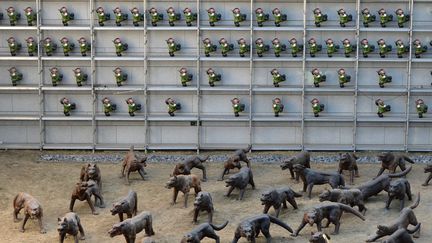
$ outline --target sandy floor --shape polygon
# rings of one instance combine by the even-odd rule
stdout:
[[[78,181],[81,165],[77,163],[36,163],[39,153],[32,151],[9,151],[0,153],[0,215],[2,219],[0,223],[0,242],[34,243],[51,242],[58,242],[57,218],[68,212],[69,200],[74,184]],[[100,215],[92,215],[87,203],[76,201],[75,210],[80,216],[87,238],[84,242],[125,242],[123,237],[110,238],[107,232],[113,224],[118,222],[118,216],[111,216],[109,211],[112,203],[132,189],[138,192],[138,211],[150,211],[154,217],[155,242],[179,242],[183,234],[195,227],[192,223],[193,195],[189,200],[189,205],[187,209],[182,208],[183,197],[180,193],[177,205],[169,206],[173,191],[163,188],[174,166],[167,164],[150,164],[147,168],[148,173],[146,181],[142,181],[137,173],[132,175],[131,186],[126,186],[120,176],[120,164],[100,164],[103,183],[103,193],[107,208],[97,209]],[[218,224],[230,220],[229,225],[223,230],[218,232],[222,243],[231,242],[236,225],[245,217],[261,213],[262,208],[259,198],[263,190],[277,186],[290,186],[297,191],[301,190],[301,185],[290,179],[286,171],[281,171],[278,165],[252,165],[257,190],[251,190],[249,186],[243,201],[236,201],[237,191],[229,199],[222,196],[226,191],[225,183],[217,180],[222,164],[208,164],[209,181],[202,183],[203,190],[211,192],[216,210],[214,220]],[[384,192],[372,199],[367,203],[368,210],[365,223],[351,214],[345,214],[342,218],[340,234],[332,237],[333,242],[364,242],[368,235],[374,232],[378,223],[385,223],[398,216],[399,202],[394,201],[390,210],[384,210],[384,203],[387,196]],[[44,221],[48,234],[40,235],[37,222],[28,220],[25,233],[18,232],[19,224],[12,221],[12,200],[16,193],[21,191],[28,192],[37,198],[42,204],[45,214]],[[421,205],[414,211],[422,225],[421,238],[415,242],[431,242],[432,234],[432,227],[426,219],[430,217],[432,209],[432,187],[420,187],[426,176],[423,172],[424,165],[415,165],[413,170],[408,176],[414,194],[421,192],[422,196]],[[317,196],[326,186],[314,186],[312,201],[301,197],[297,201],[300,210],[286,209],[281,212],[280,218],[294,229],[298,227],[305,209],[318,203]],[[271,225],[271,232],[274,242],[306,242],[311,231],[316,231],[316,227],[306,226],[297,238],[290,237],[288,232],[276,225]],[[366,181],[377,173],[378,165],[360,165],[360,178],[356,178],[356,184]],[[313,168],[331,171],[336,171],[336,165],[318,165],[312,164]],[[206,213],[199,217],[200,223],[208,219]],[[137,242],[144,238],[144,231],[137,236]],[[265,242],[265,238],[261,235],[256,242]],[[334,225],[324,231],[328,233],[333,231]],[[65,242],[74,242],[70,236]],[[193,171],[197,174],[201,176],[201,171]],[[207,239],[202,242],[215,242]],[[240,242],[246,242],[243,238]],[[274,213],[271,208],[270,213]]]

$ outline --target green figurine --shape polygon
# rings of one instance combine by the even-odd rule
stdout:
[[[128,50],[128,44],[126,43],[121,43],[123,42],[119,39],[121,38],[115,38],[113,41],[115,47],[116,53],[116,55],[120,57],[124,51]]]
[[[188,82],[191,82],[193,78],[193,75],[188,73],[188,72],[187,68],[183,67],[179,70],[180,76],[180,80],[183,87],[186,87]]]
[[[62,22],[64,26],[68,26],[69,22],[72,20],[74,20],[74,13],[69,13],[66,7],[61,7],[59,10],[62,20]]]
[[[384,69],[381,69],[377,71],[379,79],[379,84],[380,88],[384,88],[384,84],[387,83],[391,83],[392,81],[392,76],[390,76],[386,75],[386,73]]]
[[[0,12],[0,20],[3,20],[4,16],[3,13]]]
[[[386,9],[381,8],[378,12],[378,13],[380,16],[380,23],[381,27],[386,27],[386,25],[387,23],[392,21],[393,19],[393,15],[391,14],[387,14],[385,10]]]
[[[274,114],[275,117],[279,117],[279,113],[282,113],[284,108],[284,105],[282,103],[280,98],[276,98],[272,100],[272,106]]]
[[[275,24],[276,27],[280,27],[282,22],[287,21],[287,16],[286,14],[282,14],[279,8],[274,8],[276,9],[273,9],[272,13],[274,18]]]
[[[269,51],[270,50],[270,46],[265,44],[264,45],[264,40],[262,38],[258,38],[255,42],[255,47],[258,57],[263,57],[263,55],[264,53]]]
[[[43,42],[43,46],[47,56],[52,56],[53,52],[57,49],[57,44],[53,42],[52,41],[50,37],[46,37]]]
[[[280,57],[281,52],[286,51],[286,46],[285,44],[281,44],[279,39],[278,38],[274,38],[272,41],[272,45],[274,50],[274,53],[276,57]]]
[[[168,107],[168,114],[171,116],[175,116],[174,112],[179,111],[177,110],[181,110],[181,104],[176,102],[175,100],[171,98],[167,98],[165,101],[165,102]]]
[[[327,14],[322,14],[320,9],[319,8],[315,8],[313,11],[314,17],[315,26],[317,27],[321,27],[321,23],[327,21],[328,17]]]
[[[398,24],[399,29],[404,27],[404,23],[409,22],[410,20],[410,15],[408,14],[404,14],[404,11],[401,9],[397,9],[395,12]]]
[[[313,82],[315,87],[320,87],[320,83],[322,82],[326,82],[326,75],[322,74],[318,68],[314,68],[311,72],[313,76]]]
[[[91,44],[89,43],[87,43],[86,39],[84,37],[80,37],[82,38],[78,39],[79,46],[81,55],[83,56],[87,56],[87,52],[90,52],[91,50]]]
[[[337,53],[340,48],[340,46],[336,44],[334,44],[334,41],[330,38],[326,40],[327,52],[328,57],[332,57],[334,53]],[[310,47],[310,53],[312,57],[316,55],[315,54],[317,51],[316,45],[315,43],[315,47]],[[311,50],[314,49],[313,51]],[[313,41],[315,41],[314,39]]]
[[[286,75],[284,74],[280,74],[278,70],[276,69],[272,69],[270,72],[273,78],[273,83],[274,87],[280,87],[279,83],[286,81]]]
[[[229,44],[225,38],[221,38],[219,41],[219,43],[221,47],[222,56],[225,57],[227,57],[228,52],[232,51],[233,49],[234,51],[234,46],[233,44]]]
[[[205,56],[208,57],[210,56],[210,53],[215,52],[216,52],[217,48],[217,45],[213,44],[212,43],[210,39],[209,38],[205,38],[203,41],[204,49]]]
[[[181,44],[176,43],[174,39],[172,38],[170,38],[166,40],[167,46],[168,44],[168,51],[170,56],[173,57],[176,55],[174,53],[181,50]]]
[[[132,13],[132,18],[133,24],[136,28],[137,27],[139,26],[139,22],[143,22],[144,20],[144,14],[142,13],[140,13],[139,9],[137,7],[133,7],[135,8],[130,9],[131,15]]]
[[[185,8],[183,11],[184,16],[185,14],[185,21],[187,26],[192,26],[192,24],[195,20],[196,22],[198,17],[197,13],[193,13],[191,9],[190,8]]]
[[[311,101],[312,106],[312,110],[314,114],[314,117],[319,117],[319,113],[323,111],[324,111],[325,106],[324,104],[320,104],[319,100],[317,98],[313,98]]]
[[[375,103],[377,107],[377,115],[381,118],[382,118],[384,113],[391,111],[391,107],[390,105],[386,105],[382,99],[378,99],[374,101],[376,102]]]
[[[338,73],[338,79],[340,87],[343,88],[345,87],[345,84],[351,81],[351,76],[346,74],[345,69],[341,68],[342,69],[339,69],[337,73]]]
[[[293,57],[297,57],[298,53],[302,53],[303,49],[303,45],[302,44],[298,44],[296,39],[294,38],[293,38],[289,41],[291,52]]]
[[[98,19],[99,26],[104,26],[104,22],[109,21],[110,19],[110,13],[105,13],[104,9],[102,8],[104,7],[98,7],[96,10],[96,12]]]
[[[221,74],[214,73],[216,72],[211,68],[209,68],[206,72],[208,76],[209,84],[212,88],[213,87],[215,86],[215,82],[220,82],[221,80]]]
[[[64,97],[61,100],[60,98],[60,102],[63,106],[64,115],[66,116],[70,116],[71,112],[71,111],[76,109],[76,104],[74,103],[70,103],[69,99],[68,99]]]
[[[362,13],[363,25],[365,27],[369,27],[369,24],[376,21],[376,15],[371,14],[368,8],[364,8],[366,9],[363,9],[361,13]]]
[[[250,45],[247,44],[245,39],[244,38],[240,38],[237,42],[239,46],[239,53],[240,57],[245,57],[245,53],[249,52],[250,50]]]
[[[8,70],[10,74],[10,78],[12,83],[12,86],[17,86],[17,85],[20,80],[21,82],[23,78],[23,74],[18,71],[15,67],[12,67],[9,69]]]
[[[246,21],[246,19],[247,15],[245,14],[241,14],[241,12],[239,8],[234,8],[232,11],[234,18],[234,20],[233,20],[236,27],[240,27],[240,23],[244,21]]]
[[[379,50],[379,53],[381,58],[385,58],[387,53],[391,52],[392,50],[392,46],[390,45],[386,45],[386,44],[384,39],[381,39],[377,41],[378,46]]]
[[[149,13],[151,16],[151,20],[152,26],[157,26],[157,23],[163,20],[163,18],[164,18],[162,13],[159,14],[156,8],[152,7],[149,11]]]
[[[215,12],[217,11],[213,8],[210,8],[206,11],[208,12],[209,22],[210,26],[215,26],[215,23],[220,21],[221,19],[221,14]]]
[[[238,98],[233,98],[231,101],[233,109],[233,110],[235,117],[239,117],[240,115],[239,113],[244,111],[245,109],[245,104],[242,104]]]
[[[116,26],[121,26],[121,22],[126,21],[128,18],[128,14],[126,13],[122,13],[121,9],[118,7],[116,7],[113,11],[115,18],[115,19]]]
[[[25,15],[27,19],[27,22],[28,26],[32,26],[36,25],[37,19],[37,15],[33,10],[31,7],[28,7],[24,9]]]
[[[35,41],[33,37],[28,37],[26,40],[27,44],[27,48],[29,56],[34,56],[35,54],[37,55],[38,48],[38,44]]]
[[[428,109],[428,106],[426,105],[422,99],[419,99],[415,101],[416,106],[416,110],[418,114],[419,119],[420,118],[423,118],[423,114],[427,113]]]
[[[108,97],[104,97],[102,100],[103,108],[105,116],[109,116],[112,114],[110,113],[115,111],[117,107],[116,104],[112,104],[109,98]]]
[[[63,79],[63,74],[61,74],[58,68],[54,67],[49,69],[52,82],[53,87],[54,86],[57,86],[59,82],[61,82]]]
[[[75,48],[75,44],[73,43],[69,43],[69,42],[68,38],[64,37],[60,40],[63,50],[64,54],[64,56],[69,56],[69,55],[73,50]]]
[[[263,9],[261,8],[257,8],[255,11],[256,16],[257,24],[259,27],[263,27],[264,23],[267,21],[269,21],[269,14],[265,14]]]
[[[403,54],[408,53],[409,51],[409,46],[405,46],[402,40],[400,40],[400,39],[396,41],[395,44],[396,49],[398,58],[403,58]]]
[[[369,44],[367,39],[362,39],[364,40],[360,40],[362,41],[360,42],[363,55],[364,58],[367,58],[369,53],[371,53],[375,50],[375,46],[370,44]]]
[[[351,53],[355,52],[356,51],[356,47],[358,46],[354,45],[351,45],[350,40],[346,39],[345,38],[342,42],[344,50],[345,57],[349,58]]]
[[[18,22],[21,17],[21,14],[15,11],[14,7],[8,7],[6,10],[9,17],[10,24],[11,26],[15,26]]]
[[[337,13],[339,16],[339,20],[341,28],[342,27],[346,27],[346,24],[349,22],[353,20],[353,16],[351,14],[347,14],[345,10],[341,8],[341,9],[338,10]]]
[[[176,13],[173,7],[169,7],[166,11],[168,16],[168,21],[170,26],[175,26],[175,22],[180,20],[181,19],[181,15],[180,13]]]
[[[309,39],[308,43],[310,56],[313,57],[315,57],[316,53],[322,50],[322,45],[320,44],[316,44],[316,40],[314,38],[310,38],[312,39]]]
[[[421,54],[425,53],[427,51],[427,47],[426,45],[422,45],[420,41],[420,40],[417,39],[413,41],[413,45],[415,56],[416,58],[420,58],[421,56]]]
[[[84,81],[85,83],[88,79],[88,75],[83,73],[82,72],[80,68],[76,68],[73,70],[76,82],[78,87],[81,87]]]
[[[122,69],[118,67],[113,70],[116,82],[119,87],[123,85],[123,83],[127,81],[128,77],[129,76],[125,73],[123,73]]]
[[[12,56],[16,56],[19,51],[22,47],[21,43],[17,43],[14,37],[9,37],[7,40],[9,48],[11,55]]]
[[[135,112],[140,111],[142,107],[141,104],[136,104],[134,100],[132,98],[128,98],[127,100],[126,98],[126,102],[128,106],[128,112],[131,117],[135,116]]]

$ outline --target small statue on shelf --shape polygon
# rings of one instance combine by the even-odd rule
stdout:
[[[339,16],[339,22],[341,27],[346,27],[346,24],[351,21],[353,20],[353,16],[351,14],[347,14],[345,10],[341,8],[341,9],[338,10],[337,13]]]
[[[311,72],[311,73],[313,76],[313,82],[315,87],[320,87],[320,83],[322,82],[326,82],[326,75],[321,73],[319,69],[318,68],[314,68]]]
[[[381,69],[377,71],[377,72],[379,79],[379,84],[380,88],[384,88],[384,84],[389,83],[393,82],[392,81],[392,76],[386,75],[386,73],[384,69]]]
[[[14,7],[9,7],[5,10],[7,11],[8,18],[9,16],[10,25],[12,26],[16,26],[16,25],[20,19],[21,18],[21,14],[17,12],[16,11]]]
[[[392,46],[386,44],[384,39],[381,39],[377,41],[378,46],[379,50],[379,54],[381,58],[385,58],[388,53],[392,51]]]
[[[128,77],[129,76],[125,73],[123,73],[122,69],[119,67],[118,67],[113,70],[116,82],[119,87],[123,85],[123,83],[127,81]]]
[[[264,10],[261,8],[257,8],[255,11],[256,16],[257,24],[259,27],[263,27],[264,23],[267,21],[269,21],[269,14],[264,13]]]
[[[204,47],[204,52],[206,57],[209,57],[211,52],[216,52],[217,49],[217,45],[213,44],[212,43],[210,39],[209,38],[205,38],[203,41]]]
[[[356,48],[356,45],[351,45],[350,40],[348,39],[344,39],[342,42],[344,50],[345,57],[349,58],[351,53],[355,52]]]
[[[26,40],[27,44],[27,48],[29,56],[34,56],[35,54],[37,55],[38,48],[38,44],[35,41],[33,37],[28,37]]]
[[[187,68],[183,67],[179,70],[180,76],[180,80],[183,87],[186,87],[188,82],[191,82],[193,78],[193,75],[188,73],[188,72]]]
[[[235,117],[239,117],[239,113],[244,111],[245,109],[245,104],[242,104],[238,98],[233,98],[231,101],[233,109],[233,110]]]
[[[181,44],[176,43],[174,39],[172,38],[170,38],[166,40],[166,42],[168,46],[168,51],[170,56],[173,57],[175,56],[175,52],[180,51],[181,49]]]
[[[419,99],[415,101],[416,106],[416,110],[419,118],[423,118],[423,114],[427,113],[428,109],[428,107],[424,102],[422,99]]]
[[[398,58],[403,58],[403,54],[408,53],[409,51],[409,46],[405,46],[402,40],[398,39],[399,40],[395,41],[395,45]]]
[[[279,83],[286,81],[286,75],[284,74],[280,74],[278,70],[276,69],[272,69],[270,72],[273,78],[273,83],[274,87],[280,87]]]
[[[239,53],[240,57],[245,57],[245,53],[246,53],[250,51],[250,45],[246,43],[246,40],[244,38],[240,38],[237,42],[239,46]]]
[[[57,86],[59,82],[61,82],[63,79],[63,73],[62,75],[57,67],[54,67],[49,69],[50,73],[51,81],[52,79],[52,84],[53,86]]]
[[[163,20],[163,18],[164,18],[162,13],[158,13],[157,9],[153,7],[150,10],[149,8],[149,13],[151,16],[151,20],[152,26],[157,26],[157,23]]]
[[[319,113],[323,111],[324,111],[325,106],[324,104],[320,104],[320,102],[317,98],[313,98],[311,101],[312,106],[312,110],[314,114],[314,117],[319,117]]]
[[[169,7],[166,11],[168,16],[168,21],[170,26],[175,26],[175,22],[180,20],[181,19],[181,15],[180,13],[176,13],[173,7]]]
[[[404,23],[409,22],[410,20],[410,15],[408,14],[404,14],[404,11],[401,9],[397,9],[395,12],[398,24],[399,29],[404,27]]]
[[[27,19],[27,22],[28,26],[34,26],[36,24],[37,20],[37,15],[33,10],[31,7],[28,7],[24,9],[25,15]]]
[[[317,52],[321,51],[322,50],[322,46],[321,44],[317,44],[315,39],[314,38],[310,38],[312,39],[309,39],[308,43],[309,47],[309,52],[311,57],[315,57]]]
[[[127,100],[126,98],[126,102],[128,106],[128,112],[131,117],[135,116],[135,112],[140,111],[142,107],[141,104],[136,104],[134,100],[132,98],[128,98]]]
[[[105,116],[109,116],[112,114],[110,113],[115,111],[117,107],[116,104],[112,104],[109,98],[108,97],[104,97],[102,100],[103,107]]]
[[[315,8],[313,11],[314,17],[315,26],[317,27],[321,27],[321,23],[327,21],[328,17],[327,14],[322,14],[320,9],[319,8]]]
[[[247,16],[246,14],[242,14],[239,8],[234,8],[232,11],[234,19],[233,20],[236,27],[240,27],[240,23],[244,21],[246,21]]]
[[[278,27],[280,27],[281,23],[285,21],[287,21],[287,16],[286,14],[282,14],[279,8],[274,8],[276,9],[273,9],[272,13],[274,17],[275,26]]]
[[[340,46],[336,44],[334,44],[334,41],[330,38],[326,40],[327,52],[328,57],[332,57],[334,53],[337,53],[340,48]],[[312,57],[312,52],[314,52],[313,54],[314,56],[317,51],[316,50],[316,47],[314,51],[312,51],[312,48],[311,49],[311,55]],[[315,41],[314,39],[313,41]]]
[[[16,68],[17,67],[12,67],[9,69],[8,70],[10,74],[10,78],[12,83],[12,86],[17,86],[17,85],[20,80],[21,82],[23,78],[23,74],[19,72]]]
[[[367,28],[368,26],[369,28],[369,24],[376,21],[376,15],[371,14],[368,8],[364,8],[366,9],[363,9],[361,13],[362,13],[363,25],[363,26]]]
[[[265,44],[264,45],[264,40],[261,38],[257,38],[259,39],[256,39],[255,43],[255,47],[258,57],[263,57],[263,55],[264,53],[269,51],[270,50],[270,46]]]
[[[64,54],[64,56],[69,56],[70,52],[72,52],[75,46],[75,44],[73,43],[69,43],[69,42],[68,38],[64,37],[60,40],[63,50]]]
[[[274,114],[275,117],[279,117],[279,113],[283,112],[284,106],[282,103],[280,98],[276,98],[272,100],[272,106]]]
[[[85,83],[88,79],[88,75],[83,73],[82,72],[80,68],[76,68],[73,70],[76,82],[78,87],[81,87],[84,81]]]
[[[71,112],[71,111],[76,109],[76,105],[75,103],[71,103],[67,98],[64,97],[60,99],[60,102],[63,106],[63,111],[65,116],[70,116]]]
[[[81,55],[84,57],[85,56],[87,56],[87,52],[90,52],[91,50],[91,44],[89,43],[87,43],[86,39],[84,37],[80,37],[82,38],[78,39],[79,46]]]
[[[96,9],[96,13],[98,18],[98,22],[99,26],[104,26],[104,22],[109,21],[110,19],[110,13],[105,13],[105,9],[104,11],[103,7],[99,7]]]
[[[219,43],[221,47],[221,52],[223,57],[227,57],[228,53],[229,52],[233,50],[234,50],[234,46],[233,44],[229,44],[227,40],[225,38],[221,38],[219,41]]]
[[[385,10],[386,9],[381,8],[378,12],[378,13],[380,16],[380,23],[381,27],[386,27],[386,25],[387,23],[392,21],[393,19],[393,15],[391,14],[387,14]]]
[[[193,13],[191,8],[186,8],[183,10],[183,14],[185,15],[185,21],[187,26],[192,26],[192,24],[195,20],[196,22],[198,17],[197,13]]]
[[[128,14],[126,13],[122,13],[121,9],[118,7],[116,7],[113,11],[115,18],[115,19],[116,26],[121,26],[121,22],[126,21],[128,18]]]
[[[13,37],[9,37],[7,40],[9,48],[11,55],[12,56],[16,56],[19,51],[22,47],[21,43],[16,42],[15,38]]]
[[[165,101],[165,102],[168,107],[168,114],[171,116],[175,116],[174,112],[179,111],[177,110],[181,110],[181,104],[176,102],[175,100],[171,98],[167,98]]]
[[[384,113],[391,111],[391,107],[390,105],[386,105],[382,99],[378,99],[374,101],[376,102],[375,103],[377,107],[377,115],[381,118],[382,118]]]
[[[415,56],[416,58],[420,58],[423,53],[427,52],[427,47],[426,45],[422,45],[420,41],[421,40],[416,39],[413,41],[413,45]]]
[[[137,7],[133,7],[135,8],[130,9],[131,15],[132,13],[132,18],[133,24],[136,28],[137,27],[139,26],[139,22],[143,22],[144,20],[144,14],[142,13],[140,13],[139,9]]]
[[[337,73],[338,75],[338,79],[340,87],[343,88],[345,87],[345,83],[347,83],[351,81],[351,76],[346,74],[346,73],[345,69],[341,68],[342,69],[339,69]]]
[[[128,50],[128,44],[126,43],[122,43],[121,39],[119,38],[115,38],[113,41],[115,47],[116,53],[116,55],[120,57],[124,51]]]
[[[213,27],[214,25],[215,27],[215,23],[220,21],[221,19],[221,14],[215,12],[217,11],[213,8],[209,8],[207,11],[209,19],[209,25]]]
[[[68,26],[70,21],[74,20],[74,13],[69,13],[66,7],[61,7],[59,10],[61,17],[63,25],[64,26]]]
[[[0,20],[3,20],[4,16],[3,13],[0,12]]]
[[[375,46],[371,44],[370,45],[367,39],[362,39],[360,43],[361,45],[362,53],[364,58],[367,58],[369,53],[371,53],[375,50]]]
[[[52,56],[53,52],[55,52],[57,48],[57,44],[53,42],[51,38],[50,37],[46,37],[43,41],[43,45],[45,52],[47,56]]]
[[[274,50],[274,54],[276,57],[280,57],[280,53],[284,51],[286,51],[286,46],[285,44],[281,44],[280,40],[278,38],[274,38],[272,41],[273,48]]]
[[[298,44],[296,38],[292,38],[289,42],[292,55],[292,57],[297,57],[298,55],[298,53],[302,53],[303,49],[303,45],[302,44]]]
[[[215,85],[215,82],[220,82],[221,80],[221,74],[217,74],[212,68],[209,68],[206,72],[208,76],[209,81],[209,85],[212,87],[216,86]]]

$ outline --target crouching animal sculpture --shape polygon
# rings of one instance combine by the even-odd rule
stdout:
[[[265,204],[263,214],[267,214],[271,206],[272,207],[273,206],[276,212],[276,217],[278,217],[281,210],[281,206],[283,205],[283,208],[287,208],[287,206],[286,202],[288,202],[295,208],[293,209],[298,209],[297,202],[296,204],[295,198],[298,197],[302,197],[302,195],[295,192],[295,191],[288,187],[280,187],[282,188],[272,189],[263,193],[260,200],[261,200],[263,206]]]
[[[412,238],[410,234],[414,234],[416,232],[420,229],[421,223],[419,223],[419,224],[415,226],[413,230],[405,229],[403,228],[399,229],[393,233],[390,237],[382,241],[384,243],[415,243]]]
[[[215,225],[211,223],[205,223],[201,224],[189,232],[184,235],[180,243],[200,243],[203,238],[207,237],[215,240],[217,242],[215,243],[220,243],[220,237],[214,232],[216,231],[214,230],[219,231],[223,229],[227,226],[228,222],[227,220],[224,224],[219,225]]]
[[[151,236],[155,234],[152,225],[152,215],[148,212],[145,211],[132,218],[127,219],[121,222],[114,224],[108,232],[111,238],[123,234],[126,240],[126,243],[135,243],[136,235],[144,229],[147,236]]]
[[[400,201],[400,209],[401,211],[404,207],[405,199],[405,193],[408,198],[408,200],[412,201],[411,189],[410,185],[407,179],[403,178],[401,178],[390,182],[389,188],[388,191],[388,199],[386,203],[386,209],[389,209],[389,207],[393,199],[399,199]]]
[[[326,190],[322,192],[319,196],[319,200],[320,202],[327,201],[336,202],[351,206],[351,207],[358,206],[360,212],[362,212],[364,216],[368,208],[366,208],[363,200],[363,196],[360,190],[358,189],[333,189],[329,190]]]

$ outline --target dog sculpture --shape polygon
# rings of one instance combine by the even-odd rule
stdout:
[[[295,173],[295,178],[294,175],[294,166],[298,164],[302,165],[307,168],[310,168],[310,153],[306,151],[296,154],[295,156],[291,157],[287,160],[283,161],[281,165],[280,166],[282,170],[284,170],[289,169],[291,176],[291,178],[296,180],[298,183],[299,179],[299,174],[297,173]]]
[[[20,232],[24,232],[25,231],[24,227],[29,218],[33,219],[37,219],[39,224],[40,229],[40,233],[45,234],[46,232],[45,228],[44,228],[42,220],[43,218],[43,210],[41,204],[34,197],[29,194],[23,192],[19,192],[15,197],[13,201],[14,212],[13,213],[14,218],[14,222],[19,222],[21,219],[18,218],[18,215],[22,208],[23,210],[24,208],[24,219],[19,230]]]

